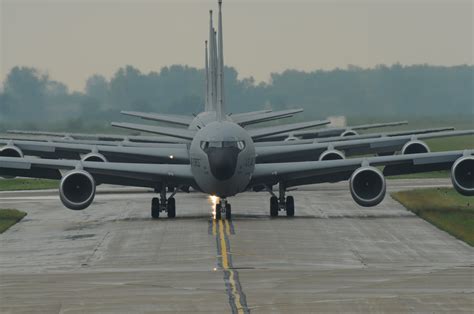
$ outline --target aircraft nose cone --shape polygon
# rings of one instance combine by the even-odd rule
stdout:
[[[236,168],[239,150],[234,148],[219,148],[208,151],[208,156],[211,172],[215,178],[221,181],[227,180],[233,176],[235,172]]]

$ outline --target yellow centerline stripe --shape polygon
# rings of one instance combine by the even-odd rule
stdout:
[[[219,225],[219,233],[221,250],[222,266],[224,270],[228,270],[229,268],[227,252],[227,246],[225,240],[224,225],[221,220],[218,221]]]
[[[244,313],[243,306],[241,302],[240,295],[237,289],[237,286],[235,278],[235,272],[231,269],[229,269],[228,249],[226,242],[226,236],[230,235],[230,226],[228,221],[223,222],[220,220],[218,221],[219,227],[219,232],[220,246],[221,254],[222,268],[229,273],[229,279],[231,290],[232,295],[235,301],[235,304],[237,308],[237,313]]]

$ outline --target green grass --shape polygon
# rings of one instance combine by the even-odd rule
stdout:
[[[28,190],[32,190],[51,189],[57,188],[59,185],[59,181],[43,179],[28,179],[16,178],[14,179],[0,179],[0,191]]]
[[[20,221],[20,220],[26,216],[26,213],[24,212],[13,209],[0,209],[0,233],[4,232],[13,225]]]
[[[464,241],[474,247],[474,198],[460,195],[453,188],[433,188],[431,189],[424,189],[392,193],[392,197],[398,201],[408,209],[420,217],[431,223],[437,227],[449,233],[459,239]]]

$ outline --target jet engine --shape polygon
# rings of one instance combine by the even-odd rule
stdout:
[[[60,183],[59,192],[61,201],[64,205],[66,207],[72,210],[82,210],[86,208],[91,204],[95,197],[96,185],[95,181],[91,174],[85,171],[81,170],[74,170],[67,173],[62,179]]]
[[[107,160],[104,155],[97,153],[90,153],[81,158],[82,161],[99,162],[107,162]]]
[[[319,160],[319,161],[332,160],[338,160],[345,159],[345,156],[343,152],[336,150],[326,150],[320,155]]]
[[[288,137],[283,140],[286,142],[291,141],[295,141],[300,139],[299,138],[295,136],[291,133],[290,133]]]
[[[409,154],[425,153],[429,153],[430,149],[426,143],[422,141],[417,140],[413,140],[408,142],[403,146],[400,153],[404,155]]]
[[[20,158],[24,156],[23,153],[20,148],[10,145],[8,145],[1,148],[0,149],[0,156],[5,157],[18,157]]]
[[[370,207],[378,205],[384,198],[386,191],[386,183],[385,178],[381,172],[377,168],[371,167],[362,167],[354,171],[349,181],[351,194],[355,202],[360,205],[366,207]]]
[[[467,196],[474,196],[474,156],[466,156],[458,159],[453,165],[451,171],[451,178],[454,188],[461,194]]]
[[[352,136],[359,135],[356,131],[349,129],[345,131],[339,136],[343,137]]]

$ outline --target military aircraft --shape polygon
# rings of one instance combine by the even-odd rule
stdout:
[[[225,218],[230,219],[232,211],[227,198],[249,190],[260,191],[265,190],[271,194],[270,203],[270,216],[277,216],[280,211],[285,211],[288,216],[294,216],[295,210],[294,197],[286,195],[289,188],[301,185],[349,180],[349,189],[355,202],[362,206],[375,206],[383,200],[386,190],[385,176],[408,173],[425,172],[446,169],[451,169],[451,177],[453,185],[460,194],[474,196],[474,150],[453,151],[432,153],[427,152],[421,153],[359,158],[300,162],[277,162],[259,163],[254,139],[259,138],[258,133],[252,133],[236,123],[226,119],[225,113],[222,26],[222,1],[219,0],[219,16],[218,29],[219,41],[217,75],[216,119],[196,131],[184,130],[180,136],[190,140],[188,153],[190,162],[185,164],[125,163],[72,160],[53,160],[30,157],[0,157],[0,175],[46,178],[61,180],[59,191],[60,199],[66,207],[75,210],[85,209],[94,201],[96,185],[101,183],[131,186],[149,187],[160,193],[160,198],[152,198],[151,217],[158,218],[161,212],[166,211],[169,217],[176,217],[176,205],[174,197],[181,186],[191,186],[200,192],[220,197],[220,201],[216,209],[216,218],[220,219],[225,212]],[[278,184],[278,195],[274,194],[273,189]],[[267,148],[270,155],[277,152]],[[383,171],[378,169],[383,166]]]

